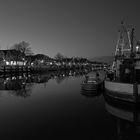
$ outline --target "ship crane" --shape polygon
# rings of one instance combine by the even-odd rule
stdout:
[[[133,50],[132,46],[131,37],[132,30],[128,28],[124,25],[124,22],[123,24],[122,22],[121,27],[119,31],[119,35],[116,46],[115,54],[115,58],[112,65],[112,69],[113,71],[115,70],[117,66],[117,62],[116,62],[119,57],[120,61],[125,57],[130,57],[131,53],[131,50]]]

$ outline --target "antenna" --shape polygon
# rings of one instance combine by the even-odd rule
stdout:
[[[133,52],[133,45],[134,33],[134,28],[132,28],[131,37],[131,55]]]

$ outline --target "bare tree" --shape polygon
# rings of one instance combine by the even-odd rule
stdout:
[[[57,53],[54,58],[58,60],[62,60],[64,57],[61,53]]]
[[[14,44],[11,48],[12,49],[14,49],[20,52],[25,55],[29,55],[33,54],[32,49],[31,51],[31,47],[29,47],[30,43],[25,41],[22,41],[22,42]]]
[[[30,46],[30,43],[28,42],[23,41],[19,43],[20,49],[21,52],[25,55],[29,55],[33,54],[33,53],[31,49],[32,48],[28,46]]]

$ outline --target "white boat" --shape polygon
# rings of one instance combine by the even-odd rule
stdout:
[[[134,36],[134,28],[127,28],[127,26],[122,23],[121,28],[119,32],[119,38],[117,42],[116,48],[113,65],[112,66],[112,70],[113,72],[111,76],[113,77],[111,78],[107,73],[107,76],[105,80],[104,85],[106,92],[106,94],[114,98],[120,99],[122,100],[134,102],[136,101],[140,101],[140,54],[139,45],[140,45],[136,38]]]

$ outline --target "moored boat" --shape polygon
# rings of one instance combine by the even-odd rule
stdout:
[[[86,78],[83,82],[82,80],[81,88],[82,90],[90,92],[93,91],[97,91],[101,89],[103,84],[103,80],[101,80],[98,73],[96,73],[96,77],[92,76],[86,76]]]
[[[122,22],[121,28],[119,32],[119,38],[117,42],[116,48],[115,55],[112,67],[112,72],[113,70],[111,77],[107,74],[107,78],[106,76],[104,87],[105,85],[106,94],[114,98],[120,99],[122,100],[134,102],[136,101],[140,101],[140,52],[139,47],[140,43],[137,40],[134,35],[134,28],[129,28],[124,24]]]

